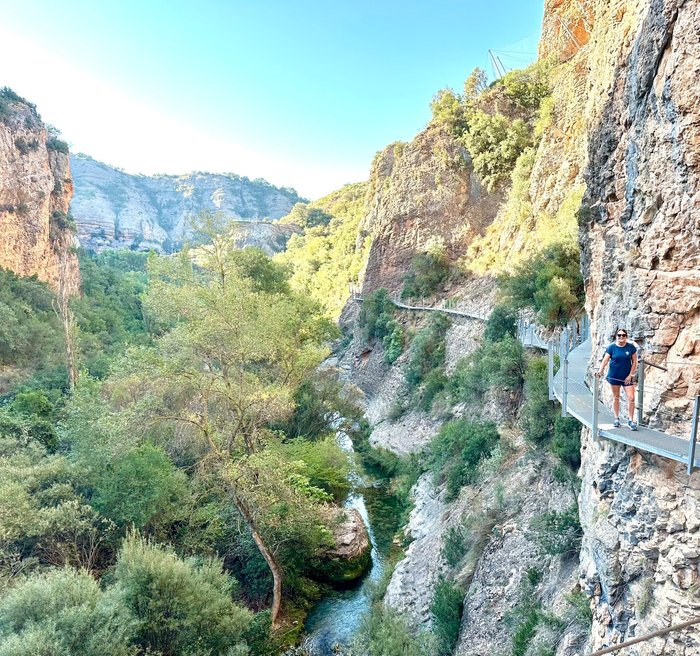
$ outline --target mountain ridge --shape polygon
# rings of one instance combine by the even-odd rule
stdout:
[[[131,174],[83,154],[71,155],[71,165],[75,187],[71,210],[76,222],[80,244],[95,251],[123,247],[140,250],[155,250],[159,252],[172,252],[178,249],[189,234],[187,227],[187,217],[203,211],[220,211],[235,220],[249,222],[274,221],[286,215],[296,203],[305,201],[292,188],[277,187],[260,178],[255,180],[232,173],[209,173],[197,171],[181,175],[165,174],[152,175]]]

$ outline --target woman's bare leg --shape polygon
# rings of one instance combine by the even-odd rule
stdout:
[[[613,398],[613,413],[615,418],[619,418],[620,402],[620,385],[612,385],[611,383],[611,387]]]
[[[629,386],[625,386],[624,388],[627,399],[628,411],[628,418],[633,421],[635,421],[635,388],[634,384]]]

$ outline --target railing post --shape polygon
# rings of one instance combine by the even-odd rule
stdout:
[[[700,396],[695,396],[692,420],[691,433],[689,442],[688,463],[688,475],[692,474],[694,467],[698,425],[698,418],[700,411]]]
[[[563,382],[562,405],[562,412],[561,416],[565,418],[568,416],[568,408],[567,404],[568,400],[568,347],[565,347],[565,353],[563,363],[562,365],[563,369]]]
[[[598,375],[594,375],[593,388],[592,413],[592,432],[594,440],[597,442],[599,438],[599,430],[598,426],[599,422],[599,394],[600,380]]]
[[[644,391],[644,362],[643,358],[640,358],[638,364],[638,394],[637,417],[637,422],[641,427],[643,415]]]
[[[554,392],[553,380],[554,374],[554,347],[552,342],[548,342],[548,382],[549,400],[552,401],[556,400]]]

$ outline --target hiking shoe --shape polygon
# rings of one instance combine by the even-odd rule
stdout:
[[[615,418],[613,425],[614,428],[619,428],[621,425],[619,418]]]
[[[637,431],[638,429],[638,424],[635,422],[631,420],[628,420],[627,424],[631,431]]]

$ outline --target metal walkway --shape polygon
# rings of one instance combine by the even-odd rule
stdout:
[[[562,365],[554,375],[554,361],[555,343],[542,338],[536,325],[520,322],[518,326],[518,336],[523,346],[542,349],[548,352],[548,371],[550,400],[557,400],[561,403],[563,416],[571,415],[592,431],[596,441],[602,437],[685,464],[690,475],[695,467],[700,469],[700,450],[696,451],[696,440],[700,407],[700,397],[696,397],[690,440],[649,428],[641,424],[641,410],[644,402],[637,403],[638,415],[638,431],[633,431],[626,426],[613,428],[614,415],[598,398],[599,379],[592,377],[594,389],[590,389],[586,384],[586,375],[591,353],[588,318],[584,316],[581,324],[573,324],[562,332],[557,346]],[[438,312],[482,321],[486,321],[487,317],[445,307],[411,306],[394,299],[390,300],[396,307],[404,310]],[[358,293],[352,293],[353,300],[362,301],[363,297]],[[643,376],[644,362],[640,361],[640,375]]]
[[[414,306],[402,303],[399,299],[390,298],[391,303],[396,307],[400,309],[412,311],[420,311],[439,312],[450,315],[473,319],[486,322],[489,317],[451,308],[443,302],[442,306],[423,306],[425,305]],[[352,292],[352,301],[363,301],[364,297],[358,292]]]
[[[604,404],[597,400],[599,380],[593,376],[593,391],[586,384],[586,375],[591,354],[591,342],[585,329],[579,333],[579,341],[566,330],[559,346],[561,365],[557,373],[553,375],[554,344],[541,338],[533,325],[519,327],[520,340],[526,346],[542,349],[548,351],[550,398],[558,400],[562,406],[562,413],[573,416],[585,426],[593,431],[595,440],[602,437],[631,446],[640,450],[656,454],[686,464],[689,475],[694,468],[700,468],[700,452],[696,453],[694,439],[682,438],[640,425],[635,432],[625,426],[618,428],[613,427],[614,415]],[[691,435],[697,434],[697,401]],[[570,344],[576,346],[569,351]]]

